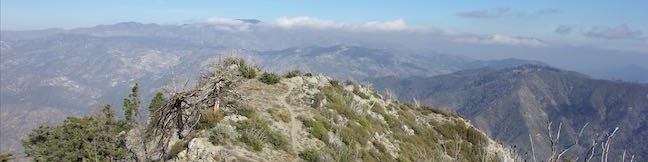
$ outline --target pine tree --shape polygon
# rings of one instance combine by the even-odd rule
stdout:
[[[158,118],[157,117],[156,111],[161,108],[167,103],[166,99],[162,93],[161,92],[157,92],[154,97],[151,101],[149,105],[149,115],[150,121],[154,121]]]
[[[111,123],[116,118],[95,119],[91,117],[68,117],[62,125],[52,126],[42,126],[32,131],[22,142],[26,155],[34,161],[117,161],[122,160],[127,157],[128,151],[120,144],[125,140],[123,136],[119,136],[120,132],[127,132],[128,130],[123,124],[117,123]],[[110,114],[101,114],[99,115],[107,118]]]
[[[139,88],[137,83],[132,87],[131,92],[123,101],[125,120],[130,124],[134,123],[137,116],[139,116],[139,107],[140,103],[139,92]]]

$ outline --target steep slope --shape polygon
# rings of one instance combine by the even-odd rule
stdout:
[[[532,135],[538,157],[547,157],[550,147],[547,135],[548,121],[553,122],[552,129],[556,131],[562,122],[562,134],[559,141],[564,149],[578,141],[579,147],[571,148],[567,155],[575,158],[583,153],[591,144],[591,140],[595,139],[599,140],[605,133],[609,133],[619,126],[619,130],[612,143],[610,157],[614,159],[620,159],[624,151],[636,155],[640,159],[646,159],[648,151],[645,146],[648,142],[646,125],[648,124],[648,85],[642,84],[595,80],[581,74],[542,66],[525,65],[517,67],[499,70],[493,69],[482,69],[462,71],[446,75],[426,78],[422,77],[405,79],[387,78],[374,79],[374,86],[380,89],[390,89],[394,91],[403,99],[409,100],[416,99],[422,102],[456,111],[467,117],[475,125],[486,132],[497,140],[505,141],[511,145],[516,145],[524,152],[531,152],[529,135]],[[578,137],[581,128],[587,124],[582,137]]]
[[[147,159],[154,160],[160,157],[173,161],[296,161],[300,159],[308,161],[393,161],[401,160],[410,161],[511,161],[514,156],[502,145],[498,144],[476,129],[463,119],[453,114],[401,103],[396,100],[385,99],[367,87],[351,83],[342,84],[326,76],[299,75],[288,78],[282,78],[277,84],[267,84],[256,78],[250,79],[241,78],[241,74],[228,75],[232,73],[238,73],[236,64],[226,65],[224,69],[230,72],[205,78],[203,84],[187,91],[177,93],[169,99],[170,104],[158,111],[161,119],[151,121],[158,133],[154,133],[154,140],[148,143],[148,150],[158,151],[162,148],[172,148],[161,152],[143,153],[142,140],[149,139],[141,134],[144,130],[136,129],[129,132],[128,143],[129,149],[136,153],[138,159]],[[165,118],[166,113],[178,112],[183,111],[186,116],[180,116],[185,123],[179,125],[171,122],[171,127],[155,123],[178,119]],[[196,116],[195,111],[201,112],[201,117]],[[167,141],[160,144],[156,141]]]

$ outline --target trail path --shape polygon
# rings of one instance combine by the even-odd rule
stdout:
[[[298,141],[296,140],[298,135],[297,132],[300,128],[295,117],[296,117],[295,113],[293,111],[294,107],[292,106],[288,103],[286,101],[290,96],[291,93],[294,88],[292,84],[286,84],[288,87],[288,91],[280,97],[282,106],[287,109],[290,115],[291,120],[288,124],[290,125],[290,134],[292,151],[297,151],[296,145]]]

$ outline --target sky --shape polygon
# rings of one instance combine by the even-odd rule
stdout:
[[[601,45],[616,49],[647,52],[648,40],[648,20],[648,1],[609,1],[587,0],[562,1],[554,0],[532,1],[398,1],[339,0],[317,1],[262,0],[254,1],[201,1],[197,0],[183,1],[151,0],[153,1],[134,0],[89,1],[85,0],[1,0],[0,5],[0,26],[2,30],[30,30],[34,29],[90,27],[101,24],[112,24],[132,21],[145,23],[174,24],[201,22],[209,19],[236,18],[258,19],[266,23],[278,24],[283,20],[293,21],[302,19],[301,23],[338,24],[367,24],[371,22],[396,22],[408,28],[430,28],[453,32],[532,38],[554,44],[597,46]]]

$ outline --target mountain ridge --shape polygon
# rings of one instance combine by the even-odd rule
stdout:
[[[163,104],[153,108],[148,123],[117,119],[108,105],[92,116],[80,118],[72,117],[67,119],[63,125],[48,127],[40,127],[32,132],[23,142],[27,155],[35,160],[82,160],[93,159],[129,161],[296,161],[300,159],[306,161],[494,161],[511,161],[517,157],[506,147],[492,140],[460,117],[448,112],[402,103],[395,99],[386,99],[366,86],[350,82],[342,83],[327,76],[296,72],[283,76],[270,73],[262,73],[256,68],[236,59],[225,59],[222,63],[211,66],[213,71],[200,77],[200,85],[169,93]],[[93,154],[93,150],[107,148],[111,151]],[[138,93],[136,86],[127,100]],[[95,131],[103,131],[110,134],[95,134]],[[72,142],[79,145],[65,145]],[[84,138],[93,139],[84,142]],[[105,144],[99,147],[96,143]],[[81,150],[76,147],[86,148]]]
[[[474,70],[468,70],[440,76],[408,79],[382,78],[375,79],[374,86],[378,89],[393,89],[402,99],[409,100],[416,99],[421,102],[459,112],[467,117],[475,125],[496,139],[503,141],[511,145],[521,146],[522,152],[530,152],[528,135],[533,135],[537,155],[548,156],[547,132],[548,122],[561,123],[564,135],[559,142],[565,147],[578,140],[580,147],[573,148],[570,156],[582,155],[582,151],[589,147],[592,139],[597,139],[596,134],[605,134],[619,126],[619,131],[612,146],[614,157],[620,156],[624,150],[630,151],[641,159],[645,158],[647,152],[643,146],[647,140],[641,136],[648,133],[644,127],[648,120],[648,84],[622,82],[592,79],[584,74],[543,66],[531,65],[524,65],[516,67],[498,70],[485,68]],[[587,124],[583,137],[577,137],[579,130]]]

